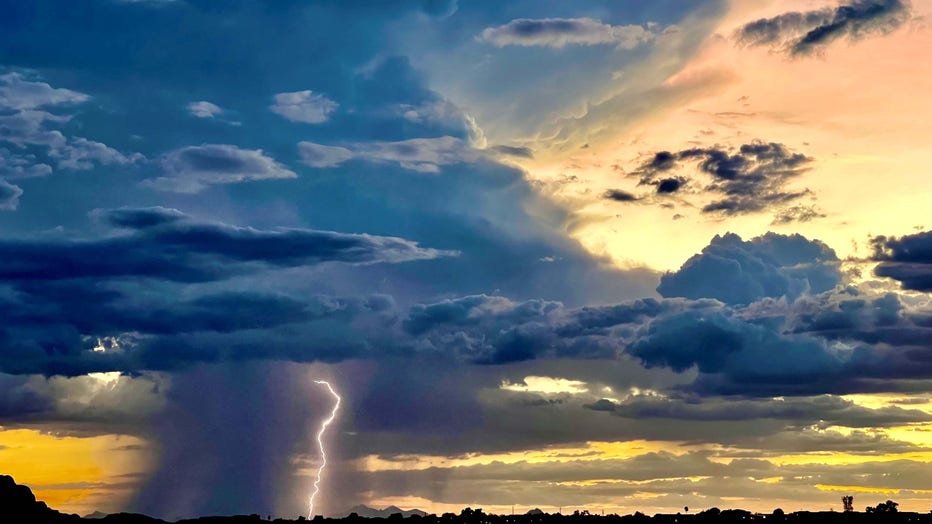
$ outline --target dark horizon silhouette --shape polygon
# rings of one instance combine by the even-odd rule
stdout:
[[[357,505],[349,515],[339,518],[317,516],[310,520],[321,524],[328,523],[357,524],[363,521],[384,520],[394,523],[404,520],[416,524],[585,524],[593,523],[608,524],[640,522],[672,523],[784,522],[804,523],[813,522],[840,522],[848,523],[869,522],[932,523],[932,513],[900,512],[895,501],[887,500],[865,508],[864,512],[853,511],[853,496],[842,496],[844,512],[822,511],[818,512],[802,511],[787,513],[778,507],[768,514],[733,508],[723,510],[715,507],[692,513],[685,507],[683,513],[646,515],[640,512],[626,515],[609,514],[605,515],[576,510],[571,514],[547,513],[535,508],[526,513],[505,515],[485,513],[481,508],[464,508],[460,513],[428,514],[419,510],[403,510],[391,506],[383,511]],[[116,513],[104,515],[96,512],[84,517],[55,510],[36,498],[28,486],[19,484],[10,475],[0,475],[0,522],[13,524],[28,523],[66,523],[95,522],[113,524],[154,524],[172,522],[136,513]],[[231,524],[266,521],[279,522],[303,522],[309,520],[302,516],[296,519],[251,514],[227,516],[209,516],[173,521],[178,524],[192,523],[207,524]],[[368,517],[363,510],[374,510]],[[390,509],[399,510],[385,516]]]

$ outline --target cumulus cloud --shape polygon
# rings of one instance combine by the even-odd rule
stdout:
[[[22,189],[15,185],[9,183],[2,179],[0,179],[0,210],[15,210],[18,206],[19,198],[22,194]]]
[[[292,122],[316,124],[326,122],[331,114],[338,109],[339,104],[323,95],[315,93],[309,90],[280,93],[273,96],[273,104],[268,108],[273,112]]]
[[[213,118],[222,114],[225,111],[220,107],[208,101],[197,101],[187,104],[186,109],[193,116],[199,118]]]
[[[0,115],[0,141],[9,143],[21,149],[30,146],[39,146],[45,150],[48,156],[46,161],[39,160],[35,154],[14,155],[5,149],[0,149],[0,172],[11,178],[25,178],[45,176],[53,171],[48,163],[54,161],[60,169],[87,170],[97,165],[124,165],[144,159],[139,153],[125,155],[102,143],[80,137],[68,136],[53,127],[66,124],[73,118],[69,115],[53,114],[45,109],[68,107],[88,101],[90,96],[71,90],[52,87],[47,83],[24,80],[22,75],[15,72],[0,76],[0,109],[11,113]]]
[[[71,117],[55,115],[42,110],[25,110],[7,115],[0,115],[0,140],[7,142],[19,147],[23,147],[27,145],[39,145],[54,149],[62,146],[67,142],[67,138],[58,130],[50,129],[49,125],[63,124],[69,121]]]
[[[899,281],[904,289],[920,291],[932,291],[932,232],[924,232],[900,237],[892,237],[880,236],[872,238],[873,254],[873,259],[881,263],[874,270],[875,275],[889,278]]]
[[[655,153],[651,159],[640,166],[633,174],[640,178],[639,185],[653,185],[657,194],[676,193],[691,180],[684,176],[671,176],[675,171],[679,171],[684,163],[698,161],[699,172],[710,179],[701,188],[702,193],[713,196],[714,200],[701,207],[704,213],[727,215],[737,215],[758,212],[794,201],[809,193],[807,189],[797,190],[786,187],[791,180],[808,170],[813,159],[800,153],[794,153],[781,143],[756,141],[740,146],[735,152],[718,147],[684,149],[677,152],[662,151]],[[792,219],[814,219],[800,208],[780,215]],[[699,184],[692,183],[694,189]]]
[[[0,175],[8,179],[36,178],[46,176],[52,172],[52,168],[50,165],[40,162],[36,156],[32,154],[15,154],[4,148],[0,148]]]
[[[614,26],[591,18],[549,18],[545,19],[515,19],[503,25],[484,29],[478,38],[499,47],[514,45],[521,46],[543,46],[559,48],[569,45],[589,45],[612,44],[622,49],[632,49],[645,42],[653,40],[656,36],[656,28],[650,24],[646,27],[637,25]]]
[[[769,46],[793,56],[808,55],[827,46],[838,39],[846,37],[852,41],[875,35],[882,35],[896,30],[910,18],[910,7],[908,2],[903,0],[855,0],[837,6],[801,12],[789,12],[770,18],[763,18],[744,25],[734,34],[738,44],[749,46]]]
[[[729,304],[745,304],[767,297],[786,297],[793,299],[804,293],[820,293],[834,288],[841,280],[838,258],[833,250],[819,240],[811,241],[799,235],[783,235],[768,233],[745,242],[736,234],[716,235],[702,252],[688,259],[678,271],[664,274],[657,291],[664,297],[715,298]]]
[[[77,136],[60,148],[51,150],[50,157],[57,159],[59,168],[75,170],[90,170],[96,165],[125,165],[140,161],[144,159],[143,155],[136,153],[127,156],[112,148],[102,143],[85,139]]]
[[[298,142],[298,150],[302,163],[311,167],[320,168],[334,167],[339,165],[353,157],[353,152],[347,148],[335,146],[329,146],[306,141]]]
[[[25,80],[23,75],[14,72],[0,75],[0,108],[20,111],[36,109],[45,106],[51,106],[84,103],[91,98],[87,95],[79,92],[61,88],[53,88],[49,84],[42,82]]]
[[[205,144],[198,146],[189,146],[169,152],[159,160],[164,176],[144,181],[145,185],[159,190],[183,193],[197,193],[213,185],[231,184],[261,180],[295,178],[296,174],[285,166],[267,155],[260,149],[252,150],[224,144]]]

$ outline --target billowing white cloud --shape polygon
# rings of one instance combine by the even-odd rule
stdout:
[[[548,18],[544,19],[515,19],[503,25],[484,29],[478,38],[499,47],[512,45],[523,46],[543,46],[559,48],[569,45],[590,45],[613,44],[622,49],[632,49],[642,43],[652,40],[656,35],[655,26],[650,24],[646,27],[638,25],[613,26],[592,18]]]
[[[290,121],[315,124],[327,121],[330,115],[338,108],[339,104],[323,95],[314,93],[310,89],[296,92],[287,92],[276,94],[273,98],[274,103],[269,107],[271,111]]]
[[[265,154],[261,149],[252,150],[224,144],[206,144],[198,146],[189,146],[169,152],[160,161],[164,176],[145,181],[144,184],[159,190],[186,193],[196,193],[212,185],[228,184],[259,180],[293,178],[297,176],[294,172]]]

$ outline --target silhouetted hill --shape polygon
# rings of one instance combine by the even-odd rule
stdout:
[[[75,515],[66,515],[49,508],[44,502],[38,501],[27,486],[16,484],[13,478],[7,475],[0,475],[0,522],[11,524],[26,523],[36,523],[81,522],[80,518]]]
[[[536,509],[522,515],[502,515],[486,514],[480,509],[467,508],[458,514],[428,515],[419,510],[402,510],[394,506],[380,510],[364,506],[355,506],[350,516],[337,519],[314,517],[313,524],[375,524],[384,520],[388,524],[395,524],[402,520],[407,524],[694,524],[768,523],[817,524],[932,524],[932,513],[898,512],[896,502],[886,501],[869,508],[870,512],[811,512],[803,511],[785,514],[780,509],[768,514],[757,514],[739,509],[720,510],[716,508],[690,514],[658,514],[651,517],[638,512],[632,515],[591,515],[586,512],[575,512],[570,515],[548,514]],[[165,521],[139,514],[125,513],[110,514],[102,517],[96,512],[83,519],[76,515],[64,514],[50,508],[44,502],[38,501],[27,486],[17,485],[11,476],[0,475],[0,524],[74,524],[83,522],[99,524],[165,524]],[[254,524],[270,521],[257,515],[213,517],[179,520],[175,524]],[[278,523],[307,521],[302,517],[296,520],[274,519]]]
[[[356,513],[359,517],[370,518],[387,518],[394,514],[400,513],[404,517],[418,516],[422,517],[427,516],[427,513],[418,509],[404,510],[392,505],[380,510],[364,505],[357,505],[350,509],[349,514]]]

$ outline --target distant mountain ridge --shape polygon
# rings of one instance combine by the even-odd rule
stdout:
[[[387,507],[381,510],[364,505],[358,505],[353,507],[349,510],[349,514],[356,513],[358,516],[368,518],[386,518],[394,514],[401,513],[404,517],[417,516],[426,517],[427,513],[418,509],[403,510],[393,505]]]

